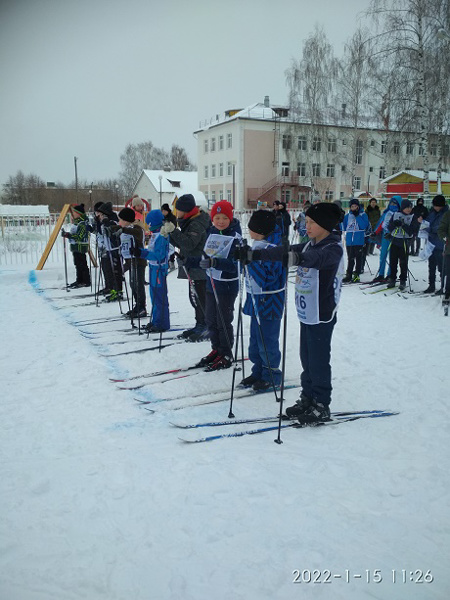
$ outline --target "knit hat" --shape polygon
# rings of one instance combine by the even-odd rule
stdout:
[[[211,210],[211,221],[216,214],[224,214],[231,222],[233,218],[233,206],[229,202],[225,200],[217,201],[213,206]]]
[[[191,194],[185,194],[183,195],[177,199],[176,204],[176,209],[181,211],[187,213],[191,211],[195,208],[195,200],[193,195]]]
[[[266,236],[270,234],[274,230],[276,226],[276,216],[273,212],[261,209],[254,212],[251,217],[248,223],[248,228],[255,233]]]
[[[71,207],[72,214],[75,216],[84,215],[85,213],[85,209],[84,204],[80,204]]]
[[[142,200],[138,195],[134,195],[132,199],[132,203],[131,203],[133,207],[140,206],[144,206],[144,202]]]
[[[164,220],[164,216],[160,209],[154,209],[149,212],[146,216],[145,220],[151,231],[154,231],[160,229]]]
[[[169,204],[165,203],[161,206],[161,210],[166,210],[167,212],[171,212],[171,207],[170,209]]]
[[[351,199],[349,203],[349,207],[353,206],[351,205],[357,205],[359,209],[360,208],[360,204],[359,200],[355,199]]]
[[[133,223],[135,220],[135,213],[133,209],[125,207],[118,214],[119,219],[120,219],[127,222]]]
[[[408,208],[412,207],[412,203],[411,201],[407,199],[403,199],[401,202],[401,203],[400,207],[402,211],[406,208]]]
[[[330,232],[333,230],[340,221],[341,217],[341,212],[339,208],[336,204],[332,203],[321,202],[310,207],[306,212],[306,216],[309,217],[316,223],[324,229]]]
[[[94,212],[98,212],[98,208],[99,209],[101,205],[102,207],[103,202],[97,202],[94,206]]]
[[[113,207],[111,202],[107,202],[105,203],[100,203],[100,205],[96,211],[101,213],[109,217],[113,216]]]
[[[438,195],[434,197],[432,202],[433,206],[441,207],[445,207],[446,203],[445,198],[443,195]]]

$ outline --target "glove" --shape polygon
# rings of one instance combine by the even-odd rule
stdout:
[[[214,267],[215,262],[215,258],[211,258],[207,257],[209,258],[204,258],[200,260],[199,264],[200,268],[205,269],[206,271],[206,269]]]
[[[165,223],[164,223],[160,230],[161,235],[164,237],[166,237],[175,230],[175,225],[171,222],[167,222]]]
[[[70,238],[70,233],[66,232],[63,230],[62,229],[61,234],[62,237],[67,239]]]
[[[133,247],[132,249],[131,247],[130,253],[136,258],[140,258],[141,256],[141,249],[137,247]]]
[[[394,219],[396,220],[392,221],[393,226],[397,227],[401,227],[403,223],[402,222],[400,219]]]
[[[236,246],[233,256],[234,260],[238,260],[244,265],[248,264],[252,261],[252,257],[253,253],[251,249],[247,244],[242,246]]]
[[[302,258],[303,258],[301,253],[298,253],[291,251],[287,253],[287,267],[289,268],[293,266],[297,266],[301,264],[302,262]]]

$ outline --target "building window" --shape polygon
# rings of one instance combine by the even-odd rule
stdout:
[[[436,143],[432,143],[430,146],[430,155],[432,156],[436,156],[437,154],[437,145]]]
[[[354,189],[357,190],[361,190],[361,177],[354,177]]]
[[[419,145],[419,156],[423,156],[424,152],[423,148],[423,144],[421,142]]]
[[[320,138],[317,138],[317,137],[313,139],[312,146],[312,150],[314,151],[318,151],[318,153],[321,149],[321,142]]]
[[[205,198],[208,203],[208,192],[206,192],[208,191],[204,192]]]
[[[206,180],[209,176],[209,168],[210,167],[206,166],[204,168],[204,177]]]
[[[342,173],[346,172],[346,165],[342,165],[341,168],[341,172],[344,172]]]
[[[231,202],[232,200],[232,191],[228,189],[227,190],[227,198],[228,202]]]
[[[320,163],[313,163],[312,166],[312,175],[315,177],[320,177]]]
[[[343,146],[347,145],[347,140],[345,139],[342,140],[342,145],[345,145]]]
[[[283,190],[282,195],[282,201],[286,203],[287,205],[291,200],[291,190]]]
[[[449,144],[444,144],[443,149],[443,155],[444,157],[448,157],[449,155],[450,148]]]
[[[224,199],[224,193],[222,188],[219,193],[219,199],[222,200]]]
[[[231,162],[227,162],[227,175],[230,176],[232,175],[232,164]]]
[[[400,151],[400,144],[397,140],[395,143],[394,141],[393,152],[395,155],[399,155]]]
[[[301,136],[303,137],[298,137],[298,150],[306,151],[307,149],[307,141],[306,137],[305,137]]]
[[[369,171],[371,174],[374,170],[374,167],[369,167]]]
[[[386,141],[382,141],[381,144],[381,154],[386,154],[387,150],[387,143]]]
[[[219,177],[223,177],[224,173],[224,163],[219,163]]]
[[[398,170],[397,167],[393,167],[392,170],[391,174],[394,175],[396,173],[397,173]]]
[[[211,202],[214,203],[216,202],[216,193],[215,191],[211,191]]]
[[[336,152],[336,139],[334,138],[329,138],[328,141],[328,152]]]
[[[327,190],[325,194],[325,200],[330,201],[334,200],[333,199],[334,194],[332,190]]]
[[[375,140],[371,140],[370,145],[372,147],[376,146],[375,145]]]
[[[232,135],[233,134],[229,133],[227,135],[227,149],[231,149],[232,147]]]
[[[412,155],[414,152],[414,143],[409,141],[408,141],[406,145],[406,154],[408,155]]]
[[[297,172],[298,176],[303,177],[307,176],[306,175],[306,163],[298,163],[297,166]]]
[[[282,141],[282,148],[286,150],[290,150],[291,148],[291,135],[285,134],[283,134]]]
[[[362,164],[363,152],[363,144],[362,140],[358,140],[356,141],[355,158],[355,164]]]
[[[287,177],[289,176],[290,166],[289,162],[284,162],[282,163],[281,174],[282,176]]]
[[[209,143],[207,139],[205,139],[204,142],[204,153],[208,153],[208,151]]]
[[[211,166],[211,178],[215,178],[216,176],[216,165],[214,164],[212,165]]]
[[[344,192],[342,191],[340,191],[340,198],[344,198]]]
[[[222,135],[221,134],[218,138],[218,148],[219,150],[223,150],[224,148],[224,136]]]
[[[335,165],[333,164],[328,164],[327,167],[327,177],[331,177],[329,178],[335,177]]]
[[[381,166],[379,170],[379,178],[381,179],[385,179],[386,175],[386,171],[384,166]]]
[[[212,153],[213,152],[216,150],[216,140],[215,138],[211,138],[211,143],[210,147]]]

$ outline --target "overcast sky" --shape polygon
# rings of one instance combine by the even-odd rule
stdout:
[[[78,177],[89,181],[117,177],[120,170],[120,156],[128,143],[149,142],[169,150],[173,142],[185,147],[191,160],[196,163],[196,141],[193,134],[201,121],[230,108],[243,108],[269,95],[271,103],[286,103],[287,91],[284,73],[293,58],[300,56],[303,41],[313,30],[316,23],[323,27],[337,54],[342,55],[344,43],[354,33],[360,13],[369,6],[369,0],[143,0],[0,0],[0,185],[19,170],[39,175],[44,181],[59,181],[68,185],[74,178],[74,156],[78,156]]]

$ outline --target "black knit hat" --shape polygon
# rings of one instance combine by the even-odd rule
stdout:
[[[305,215],[310,218],[321,227],[330,232],[333,230],[340,221],[341,217],[341,212],[338,206],[333,203],[322,202],[311,206],[306,212]]]
[[[103,202],[97,202],[94,206],[94,212],[98,212],[98,209],[102,206]]]
[[[195,208],[195,200],[193,195],[191,194],[185,194],[178,198],[176,202],[176,209],[183,212],[187,213],[191,211]]]
[[[72,213],[76,213],[80,215],[83,214],[85,214],[85,208],[84,204],[78,204],[80,205],[76,205],[72,206]]]
[[[445,198],[443,195],[438,195],[434,197],[432,202],[433,206],[441,207],[445,207],[446,203]]]
[[[276,227],[276,216],[273,212],[266,210],[256,210],[252,215],[248,223],[248,228],[255,233],[265,236],[269,235]]]
[[[132,223],[135,221],[135,212],[131,208],[125,207],[118,214],[118,216],[121,220],[126,221]]]
[[[100,203],[100,206],[95,210],[100,213],[104,214],[109,217],[113,216],[113,207],[111,202],[107,202],[105,203]]]
[[[402,199],[401,205],[400,207],[402,211],[406,208],[410,208],[412,207],[412,203],[410,200],[406,199]]]
[[[171,208],[170,208],[169,204],[166,203],[161,206],[161,210],[164,210],[168,212],[171,212]]]

